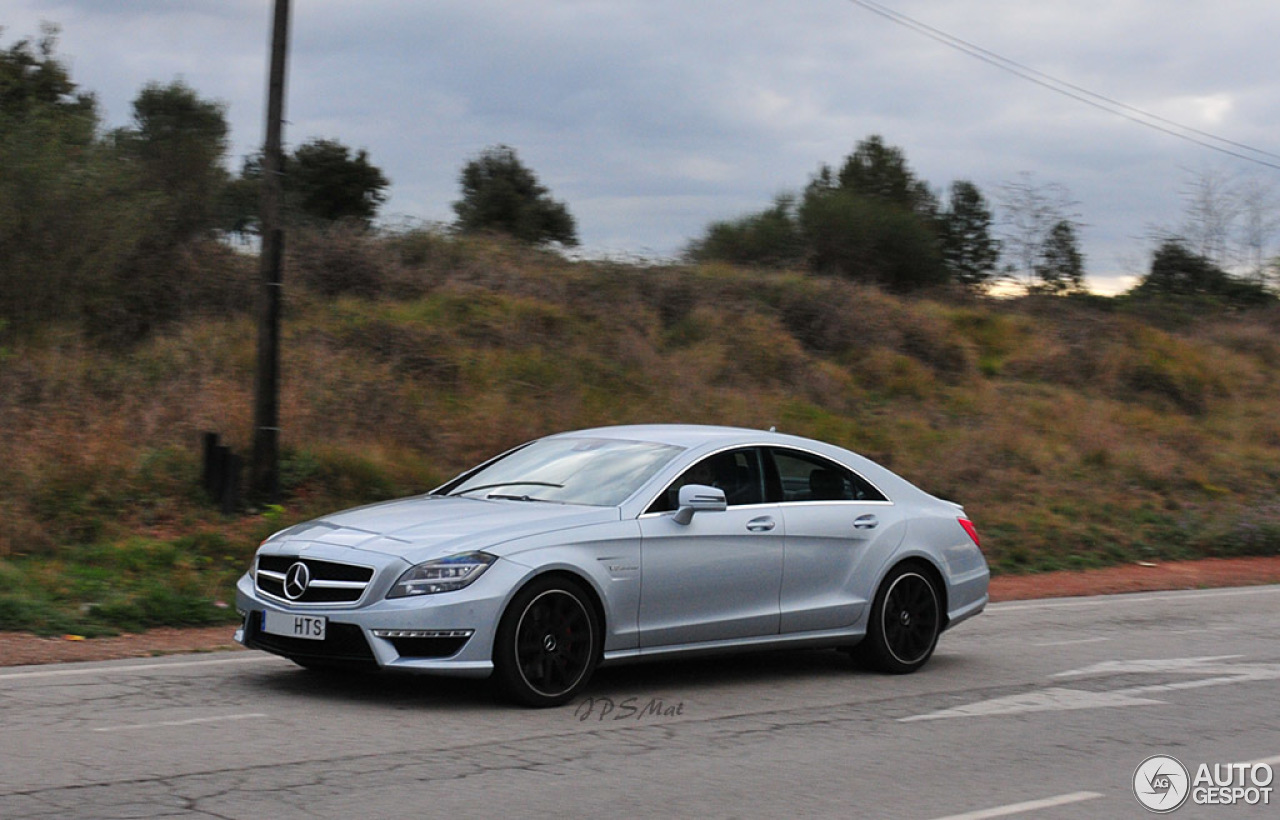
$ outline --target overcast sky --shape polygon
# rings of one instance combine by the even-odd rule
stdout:
[[[383,217],[449,222],[462,165],[489,145],[509,144],[574,215],[585,250],[617,256],[674,256],[711,222],[761,210],[779,193],[800,190],[823,162],[837,167],[860,140],[875,133],[904,151],[911,168],[941,194],[957,179],[971,180],[995,203],[999,186],[1029,174],[1035,183],[1064,185],[1076,201],[1090,282],[1114,290],[1121,276],[1144,272],[1152,248],[1151,231],[1181,222],[1188,178],[1212,172],[1280,184],[1280,171],[1228,157],[1047,90],[843,0],[293,0],[285,139],[293,145],[322,136],[365,150],[392,182]],[[1280,5],[1273,0],[1081,0],[1034,4],[1021,0],[881,0],[885,6],[955,37],[1079,87],[1214,135],[1279,154],[1280,72],[1276,71]],[[146,83],[182,79],[204,97],[225,103],[232,132],[233,166],[262,143],[272,0],[2,0],[0,45],[38,34],[42,20],[61,26],[58,51],[80,87],[96,93],[106,122],[127,124],[133,99]]]

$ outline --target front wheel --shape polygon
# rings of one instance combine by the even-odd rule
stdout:
[[[896,674],[911,673],[923,666],[934,652],[942,624],[942,609],[937,585],[927,572],[915,564],[907,563],[894,568],[884,580],[875,597],[866,638],[857,648],[857,654],[879,670]]]
[[[565,578],[551,578],[532,582],[517,594],[502,617],[495,637],[494,660],[495,677],[505,694],[519,703],[539,707],[557,706],[569,701],[586,686],[597,663],[601,641],[600,622],[587,595],[577,583]]]

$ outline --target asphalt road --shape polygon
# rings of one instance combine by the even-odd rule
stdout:
[[[559,710],[533,711],[496,704],[482,683],[414,678],[323,678],[261,653],[230,653],[0,670],[0,818],[348,818],[656,816],[671,817],[859,817],[919,820],[1023,817],[1035,820],[1149,817],[1132,792],[1135,769],[1150,755],[1170,754],[1187,766],[1264,762],[1280,770],[1280,586],[1001,604],[945,636],[931,665],[913,676],[889,677],[854,669],[835,652],[792,652],[600,670],[587,699]],[[1183,805],[1175,818],[1280,818],[1280,794],[1267,805]]]

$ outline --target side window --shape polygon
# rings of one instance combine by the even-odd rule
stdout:
[[[660,512],[673,511],[678,508],[678,495],[681,487],[691,484],[709,485],[724,490],[728,505],[732,506],[762,503],[764,499],[764,488],[759,451],[753,448],[746,448],[717,454],[702,460],[691,467],[671,484],[650,506],[646,512]]]
[[[786,502],[842,500],[847,501],[885,501],[885,496],[863,478],[845,467],[811,454],[788,450],[774,449],[770,451],[782,487],[782,500]]]

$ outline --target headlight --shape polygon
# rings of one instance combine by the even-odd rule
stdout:
[[[496,560],[495,556],[480,552],[472,552],[429,561],[418,565],[405,572],[392,587],[386,598],[394,598],[415,596],[460,590],[471,584]]]

